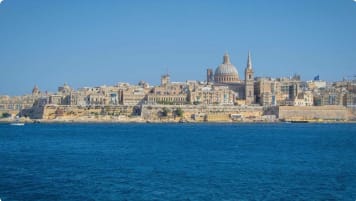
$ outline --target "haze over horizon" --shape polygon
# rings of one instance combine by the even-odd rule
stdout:
[[[356,25],[356,2],[352,0],[310,0],[288,1],[273,0],[269,1],[248,0],[232,1],[158,1],[120,1],[108,0],[103,2],[93,1],[48,1],[44,0],[32,1],[6,0],[0,2],[0,65],[1,75],[0,95],[16,95],[29,94],[36,83],[42,91],[56,91],[58,86],[68,83],[73,88],[88,86],[113,85],[119,82],[128,82],[135,85],[142,79],[154,85],[159,83],[161,74],[170,73],[172,81],[205,80],[206,68],[216,68],[222,61],[223,54],[227,51],[233,64],[237,67],[240,79],[244,79],[243,73],[246,66],[247,54],[251,51],[255,76],[288,77],[298,73],[305,80],[310,80],[318,74],[322,80],[334,81],[356,74]]]

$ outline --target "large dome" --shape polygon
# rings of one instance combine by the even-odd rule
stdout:
[[[217,67],[216,71],[215,69],[214,79],[216,83],[228,83],[235,82],[239,81],[238,72],[236,68],[232,63],[231,65],[230,59],[228,54],[225,54],[223,58],[223,63]]]
[[[215,75],[233,74],[239,75],[238,74],[238,72],[235,66],[231,64],[223,64],[219,65],[215,72]]]

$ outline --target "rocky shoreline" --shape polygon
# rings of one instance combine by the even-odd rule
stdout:
[[[356,121],[344,120],[340,121],[340,120],[286,120],[262,121],[232,121],[234,120],[226,121],[199,121],[191,120],[177,119],[179,118],[173,119],[149,120],[145,120],[141,118],[130,118],[118,120],[90,119],[50,119],[52,120],[44,119],[37,119],[21,118],[16,121],[15,119],[11,118],[7,118],[5,119],[1,119],[0,122],[1,124],[12,123],[16,122],[30,124],[43,123],[47,124],[54,123],[69,123],[67,124],[76,123],[132,123],[191,123],[195,124],[204,123],[356,123]]]

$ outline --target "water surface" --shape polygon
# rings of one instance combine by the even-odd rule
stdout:
[[[40,200],[101,200],[105,201],[116,200],[347,200],[354,201],[356,197],[356,124],[350,124],[28,124],[22,127],[18,127],[0,124],[0,197],[1,201]]]

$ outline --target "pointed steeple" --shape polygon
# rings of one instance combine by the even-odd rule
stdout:
[[[251,57],[250,50],[248,53],[247,66],[245,69],[245,97],[246,105],[249,105],[254,103],[255,102],[254,87],[254,73],[252,67]]]
[[[252,69],[251,55],[249,50],[248,54],[247,67],[247,69]]]

